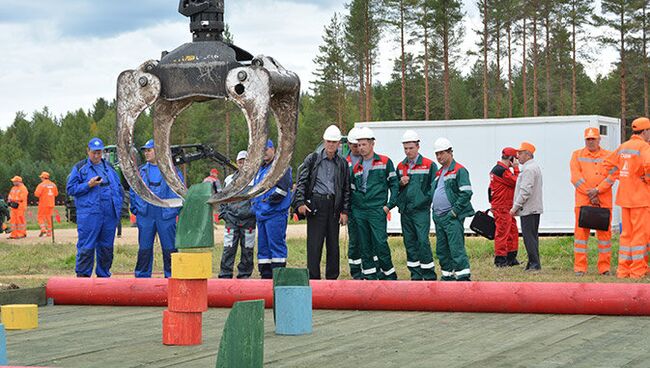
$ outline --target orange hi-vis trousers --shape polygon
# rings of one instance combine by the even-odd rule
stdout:
[[[622,232],[620,238],[619,256],[617,273],[617,277],[622,278],[641,278],[645,276],[647,271],[648,266],[646,262],[646,256],[648,248],[648,242],[650,239],[650,226],[648,226],[648,221],[650,217],[650,208],[646,207],[632,208],[622,207]]]
[[[43,207],[39,206],[38,208],[37,219],[42,233],[44,233],[48,236],[52,236],[52,221],[53,207]]]
[[[21,238],[26,236],[26,232],[27,226],[26,228],[25,209],[10,209],[10,217],[11,231],[10,238]]]
[[[590,234],[590,229],[582,228],[578,226],[580,207],[575,207],[574,250],[574,272],[587,272],[588,266],[588,242]],[[600,274],[610,271],[611,253],[612,244],[611,243],[611,223],[610,228],[606,231],[597,230],[596,234],[598,241],[598,258],[597,267]],[[610,219],[611,217],[611,208],[610,210]]]

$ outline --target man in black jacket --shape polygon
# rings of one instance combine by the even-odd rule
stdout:
[[[256,218],[251,206],[250,200],[244,200],[239,202],[220,204],[220,218],[225,221],[223,254],[222,257],[219,278],[233,278],[233,269],[237,248],[241,246],[241,252],[237,278],[249,278],[253,270],[253,257],[255,242]],[[241,168],[247,158],[247,151],[240,151],[237,156],[237,164]],[[226,177],[224,183],[226,187],[239,175],[239,171],[236,172]]]
[[[307,218],[307,265],[311,279],[321,279],[320,264],[322,255],[323,241],[326,240],[326,279],[337,279],[340,273],[339,256],[339,224],[346,225],[348,219],[350,188],[348,163],[338,153],[341,136],[340,130],[334,125],[330,125],[323,134],[324,148],[307,156],[299,173],[293,205],[298,214]]]

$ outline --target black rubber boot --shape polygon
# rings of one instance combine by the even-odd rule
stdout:
[[[520,265],[516,257],[517,257],[517,251],[513,251],[515,252],[508,252],[506,260],[507,266],[515,266]]]
[[[505,256],[495,256],[494,263],[496,267],[501,268],[506,267],[508,266],[507,259]]]

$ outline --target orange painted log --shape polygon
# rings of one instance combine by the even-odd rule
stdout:
[[[203,312],[207,310],[208,306],[208,300],[207,296],[208,284],[207,280],[189,280],[168,278],[168,310],[172,312]]]
[[[387,310],[473,312],[580,314],[615,315],[650,315],[650,284],[620,283],[521,283],[499,282],[442,282],[403,281],[311,280],[314,309]],[[167,306],[166,289],[167,280],[161,279],[117,279],[53,278],[48,281],[46,289],[47,296],[54,299],[54,304],[129,305]],[[208,284],[208,306],[213,307],[231,307],[234,302],[242,300],[264,299],[267,308],[272,306],[272,280],[209,279]]]
[[[162,332],[163,345],[200,345],[202,342],[202,313],[182,313],[163,310]]]

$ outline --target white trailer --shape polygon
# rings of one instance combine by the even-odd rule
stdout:
[[[404,158],[401,142],[401,136],[406,129],[413,129],[419,134],[421,141],[420,153],[436,162],[432,144],[438,137],[446,137],[452,142],[455,160],[465,166],[469,171],[473,189],[472,203],[476,211],[490,208],[487,193],[489,178],[489,172],[500,158],[502,148],[509,146],[517,148],[522,141],[529,141],[536,146],[535,159],[542,168],[543,178],[544,212],[540,219],[540,233],[572,233],[574,226],[574,188],[570,181],[570,173],[569,164],[572,152],[584,146],[583,132],[586,127],[599,127],[601,134],[601,147],[612,151],[620,144],[620,119],[599,116],[558,116],[527,118],[459,120],[445,121],[411,121],[365,122],[357,123],[356,127],[370,127],[376,135],[375,152],[389,156],[395,165]],[[388,233],[401,233],[399,214],[395,208],[388,226]],[[620,210],[615,210],[612,223],[617,226],[620,222]],[[465,224],[467,232],[470,221],[468,219]]]

